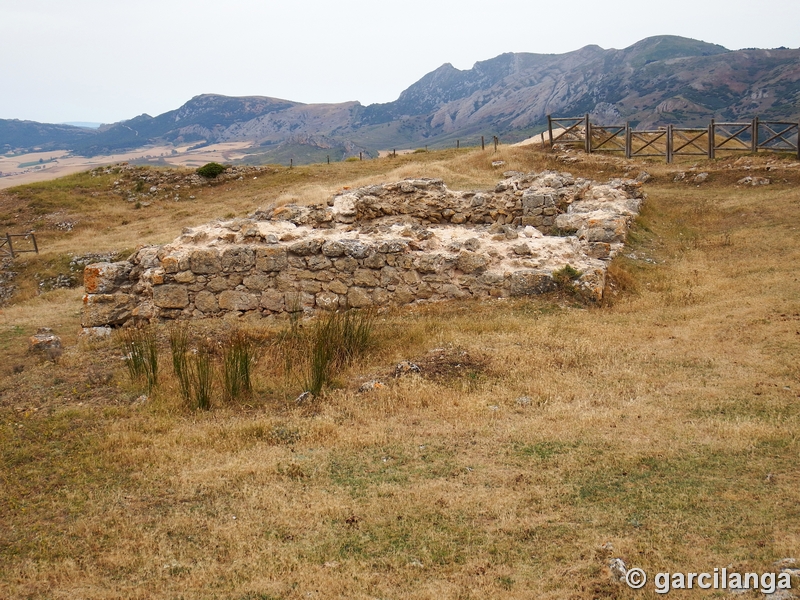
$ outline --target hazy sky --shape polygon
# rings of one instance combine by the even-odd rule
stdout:
[[[263,1],[249,0],[0,0],[0,117],[53,122],[78,121],[114,122],[146,113],[154,116],[176,108],[197,94],[262,95],[309,103],[358,100],[364,104],[393,101],[404,88],[447,61],[461,70],[505,52],[564,53],[592,43],[607,48],[624,48],[649,35],[674,34],[720,44],[732,50],[748,47],[800,47],[800,0],[674,0],[662,3],[622,0],[554,2],[531,0],[458,1],[414,0],[377,1],[349,0]]]

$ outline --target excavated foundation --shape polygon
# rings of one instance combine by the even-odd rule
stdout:
[[[624,179],[601,184],[558,172],[531,173],[507,172],[492,192],[450,191],[440,179],[417,179],[342,191],[323,205],[302,206],[288,205],[257,210],[250,218],[216,222],[189,229],[169,245],[140,247],[126,262],[88,264],[84,274],[85,293],[82,320],[83,327],[118,326],[129,321],[213,317],[229,313],[271,315],[300,311],[329,310],[465,298],[521,296],[546,292],[567,281],[584,297],[598,301],[602,297],[607,263],[623,245],[631,220],[638,213],[643,196],[639,181]]]

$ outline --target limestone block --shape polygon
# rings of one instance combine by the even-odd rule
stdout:
[[[315,294],[322,290],[322,284],[315,280],[304,280],[300,282],[300,289],[304,292]]]
[[[385,254],[381,253],[374,253],[369,256],[363,260],[364,266],[373,269],[379,269],[383,267],[386,263],[386,258]]]
[[[352,273],[357,269],[359,265],[357,260],[355,258],[348,256],[347,256],[334,260],[334,266],[340,271]]]
[[[161,265],[165,272],[171,274],[179,272],[179,260],[176,256],[168,255],[161,258]]]
[[[87,265],[84,269],[84,288],[87,294],[104,294],[113,292],[122,284],[128,281],[128,277],[133,267],[132,263],[126,261],[111,263],[107,262],[95,263]]]
[[[60,353],[62,346],[61,338],[58,335],[54,334],[52,329],[47,327],[37,329],[37,333],[30,337],[28,343],[28,351],[31,353],[38,353],[47,355],[53,357],[57,357]]]
[[[295,243],[289,246],[287,251],[299,256],[307,256],[319,253],[324,241],[317,239],[313,239],[311,240],[303,240]]]
[[[219,305],[216,296],[210,292],[206,291],[202,291],[197,293],[194,300],[195,307],[204,313],[215,313],[219,311]]]
[[[232,287],[230,283],[226,277],[221,276],[217,276],[210,279],[207,284],[207,288],[209,291],[217,293],[231,288]]]
[[[321,270],[331,268],[332,262],[329,258],[324,255],[316,254],[317,255],[308,256],[306,259],[306,263],[309,269],[313,271]]]
[[[379,284],[378,274],[374,270],[360,268],[355,271],[353,275],[353,284],[357,286],[366,287],[373,287]]]
[[[611,253],[611,244],[602,242],[592,242],[588,244],[587,255],[593,258],[602,259],[608,258]]]
[[[280,271],[288,267],[288,259],[286,249],[281,247],[276,246],[274,247],[259,248],[256,253],[256,268],[265,272]]]
[[[381,288],[375,288],[372,292],[372,297],[374,305],[382,305],[387,304],[390,300],[390,295],[385,289]]]
[[[463,251],[459,253],[456,267],[464,273],[481,273],[486,270],[489,263],[489,258],[488,256],[468,251]]]
[[[321,248],[322,254],[328,257],[339,257],[345,255],[345,247],[340,241],[336,240],[329,240],[324,243]]]
[[[256,272],[254,274],[244,277],[243,280],[244,285],[251,290],[260,291],[267,289],[270,285],[272,281],[272,278],[265,274]]]
[[[86,327],[94,327],[108,325],[121,325],[129,319],[136,304],[133,296],[126,294],[116,293],[118,294],[85,294],[83,301],[83,307],[81,317],[81,326]]]
[[[324,310],[337,310],[339,307],[339,296],[333,292],[327,291],[316,293],[315,300],[316,306]]]
[[[189,303],[188,292],[185,286],[172,284],[158,285],[153,287],[153,302],[157,307],[170,309],[177,308],[185,308]]]
[[[520,270],[512,273],[510,284],[510,292],[512,296],[518,296],[540,294],[555,290],[555,284],[551,277],[546,273],[530,270]]]
[[[284,292],[272,289],[268,289],[263,292],[260,299],[260,306],[265,309],[274,312],[281,312],[285,310],[284,296]]]
[[[245,272],[251,270],[255,264],[255,254],[252,248],[245,246],[235,246],[225,249],[222,254],[221,261],[222,269],[227,272]]]
[[[408,242],[404,240],[386,240],[379,243],[376,250],[381,253],[386,254],[394,254],[403,252],[408,249]]]
[[[386,287],[392,285],[397,285],[400,281],[399,273],[397,269],[393,267],[388,266],[381,269],[380,286]]]
[[[212,274],[221,271],[221,264],[218,252],[214,249],[199,249],[192,252],[189,259],[190,267],[191,271],[197,274]]]
[[[244,291],[230,290],[225,290],[219,296],[219,307],[224,310],[244,311],[253,310],[257,308],[259,304],[259,298],[253,294]]]
[[[357,240],[346,239],[340,241],[344,248],[346,255],[355,259],[364,259],[372,253],[372,249],[369,245]]]
[[[176,283],[184,283],[182,284],[192,283],[196,281],[195,275],[191,271],[187,270],[178,272],[174,275],[174,279]]]
[[[416,268],[421,273],[435,273],[441,269],[444,263],[444,257],[440,254],[427,254],[418,257],[416,260]]]
[[[370,306],[373,302],[371,295],[368,290],[354,286],[349,289],[347,296],[347,305],[351,308],[358,308]]]
[[[343,295],[347,293],[348,287],[342,282],[338,280],[332,280],[327,286],[328,290],[335,293],[339,295]]]

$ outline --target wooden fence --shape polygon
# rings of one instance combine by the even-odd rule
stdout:
[[[593,125],[588,114],[582,117],[554,118],[548,115],[548,126],[550,147],[557,143],[580,148],[589,153],[599,151],[623,153],[626,158],[651,157],[664,157],[669,164],[677,157],[688,156],[699,156],[715,158],[717,151],[737,151],[753,153],[763,150],[795,153],[800,160],[800,123],[775,121],[760,121],[758,117],[749,122],[733,123],[718,123],[712,120],[707,128],[684,128],[671,125],[655,130],[636,130],[631,128],[629,123],[618,125]]]
[[[38,245],[33,231],[25,234],[14,234],[6,233],[5,238],[0,237],[0,254],[15,258],[18,254],[32,252],[38,253]],[[21,238],[30,243],[21,247],[18,245],[15,249],[13,242],[13,238]]]

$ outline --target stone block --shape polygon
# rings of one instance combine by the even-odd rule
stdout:
[[[512,296],[518,296],[540,294],[554,290],[556,285],[552,278],[548,274],[530,270],[514,271],[511,276],[510,287],[510,292]]]
[[[177,308],[184,308],[189,305],[188,291],[183,285],[167,284],[153,287],[153,302],[157,307],[170,309]]]
[[[368,268],[375,269],[379,269],[383,267],[386,263],[386,258],[385,254],[381,253],[374,253],[369,256],[363,260],[363,265]]]
[[[352,273],[357,269],[359,265],[357,260],[349,256],[344,256],[346,257],[339,258],[334,261],[334,266],[340,271]]]
[[[128,277],[134,265],[129,262],[117,262],[113,263],[105,262],[88,264],[84,269],[84,288],[87,294],[105,294],[114,292],[122,284],[128,282]]]
[[[328,269],[331,267],[332,263],[330,259],[324,255],[316,254],[317,255],[308,256],[306,259],[306,263],[309,270],[315,271],[319,270]]]
[[[245,246],[234,246],[223,250],[221,260],[222,269],[226,272],[245,272],[251,270],[255,264],[255,253],[252,248]]]
[[[215,313],[219,311],[219,305],[215,295],[207,291],[202,291],[197,293],[194,300],[195,307],[204,313]]]
[[[371,295],[368,290],[355,286],[350,288],[347,294],[347,305],[351,308],[360,308],[370,306],[374,303],[373,302]]]
[[[348,289],[347,285],[342,282],[338,280],[332,280],[327,286],[328,290],[339,295],[343,295],[347,293]]]
[[[356,270],[353,275],[353,284],[362,287],[376,287],[379,283],[378,273],[370,269],[365,269],[361,268]]]
[[[207,284],[207,288],[209,291],[217,293],[231,288],[236,286],[231,286],[231,285],[227,278],[223,276],[218,276],[210,279]]]
[[[288,264],[288,256],[285,248],[277,247],[273,247],[259,248],[256,253],[256,269],[266,272],[279,271],[287,268]]]
[[[175,274],[174,277],[175,282],[185,284],[192,283],[196,281],[196,277],[191,271],[187,270],[188,271],[181,271]]]
[[[481,273],[485,271],[490,262],[488,256],[467,251],[463,251],[459,253],[456,267],[464,273]]]
[[[271,277],[262,273],[257,272],[243,278],[243,284],[249,289],[257,291],[261,291],[267,289],[270,285],[272,281]]]
[[[257,308],[259,304],[259,300],[257,296],[248,292],[233,290],[225,290],[219,296],[219,307],[224,310],[244,311],[253,310]]]
[[[260,299],[260,306],[263,308],[272,312],[282,312],[285,308],[285,304],[284,300],[285,294],[277,290],[269,289],[263,292]]]
[[[218,252],[214,249],[199,249],[192,252],[189,259],[190,267],[191,271],[196,274],[212,274],[221,271],[221,263]]]
[[[333,311],[339,309],[339,296],[333,292],[327,291],[316,293],[315,300],[315,304],[319,309]]]
[[[81,326],[86,327],[95,327],[107,325],[121,325],[131,318],[136,302],[132,295],[118,293],[116,294],[85,294],[83,301],[83,307],[81,317]]]
[[[299,256],[307,256],[319,253],[323,244],[323,241],[319,239],[314,239],[310,240],[302,240],[290,245],[287,251]]]

